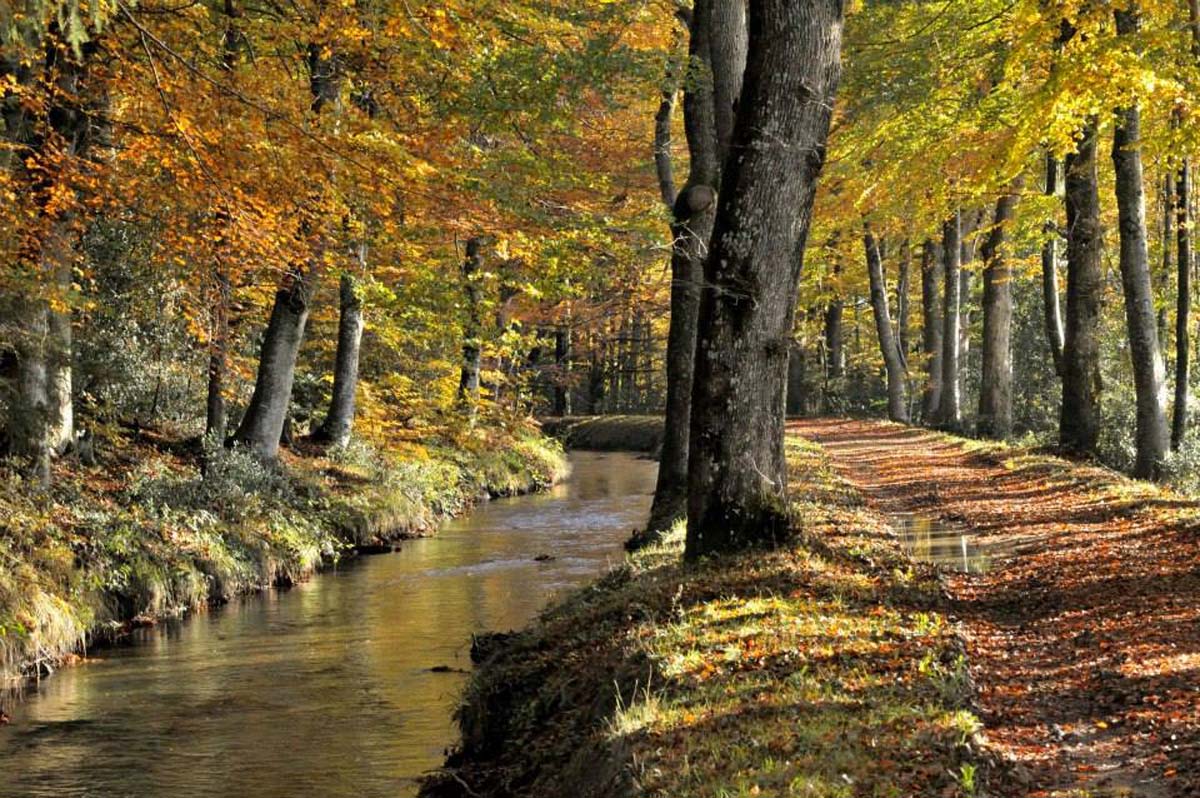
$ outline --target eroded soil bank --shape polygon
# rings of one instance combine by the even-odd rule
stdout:
[[[838,472],[865,495],[872,507],[891,513],[918,511],[962,526],[1016,554],[984,575],[946,575],[953,611],[963,626],[971,675],[978,686],[981,715],[990,747],[1018,764],[1017,779],[995,788],[1002,795],[1200,796],[1200,512],[1196,502],[1104,470],[1001,446],[971,442],[927,431],[868,421],[816,420],[793,423],[792,432],[822,444]]]

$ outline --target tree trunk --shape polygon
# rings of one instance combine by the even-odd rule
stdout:
[[[1065,199],[1068,230],[1067,258],[1068,262],[1067,293],[1063,359],[1063,396],[1060,420],[1060,443],[1064,450],[1077,455],[1089,456],[1095,453],[1100,431],[1100,315],[1103,290],[1101,225],[1097,170],[1098,122],[1092,118],[1081,132],[1076,152],[1067,156],[1064,165],[1066,177]]]
[[[365,324],[363,314],[362,303],[355,278],[350,273],[342,273],[339,283],[339,314],[338,343],[335,357],[334,380],[331,401],[326,417],[314,436],[317,441],[330,444],[333,448],[344,448],[350,441],[354,424],[361,344]],[[365,267],[366,255],[366,242],[360,242],[358,255],[359,267]]]
[[[247,446],[263,459],[274,459],[277,455],[289,408],[297,358],[308,318],[311,289],[302,273],[297,272],[290,276],[276,293],[271,316],[262,341],[255,386],[250,403],[234,437],[235,441]]]
[[[942,387],[943,325],[939,287],[943,279],[943,266],[938,244],[932,240],[926,240],[922,253],[922,300],[923,322],[922,348],[926,358],[926,381],[922,401],[922,416],[926,424],[934,422],[941,400]]]
[[[908,416],[906,398],[905,369],[900,349],[894,334],[890,315],[886,282],[879,247],[873,235],[869,231],[863,236],[868,268],[871,301],[878,339],[886,369],[889,420],[908,423]]]
[[[735,123],[747,60],[748,38],[746,0],[709,0],[711,11],[710,39],[714,113],[717,145],[718,168],[723,171],[730,155],[735,129]]]
[[[979,435],[1000,439],[1008,438],[1012,432],[1013,363],[1011,346],[1012,306],[1012,273],[1004,250],[1007,230],[1012,221],[1018,196],[1015,192],[1000,198],[996,203],[993,225],[982,248],[982,257],[984,266],[982,366],[978,427]]]
[[[667,381],[664,436],[653,504],[645,530],[630,539],[631,549],[660,539],[662,534],[687,513],[688,473],[692,395],[701,284],[703,280],[703,261],[707,254],[715,217],[719,167],[715,110],[711,85],[702,80],[687,80],[683,99],[685,128],[690,156],[689,179],[673,206],[670,312],[666,358]],[[690,29],[689,56],[691,63],[689,74],[711,68],[712,9],[709,0],[695,0]]]
[[[844,376],[845,368],[845,356],[843,326],[844,304],[839,297],[830,302],[825,311],[824,318],[824,330],[825,346],[828,360],[827,371],[829,380],[834,381],[839,380]]]
[[[673,140],[672,121],[684,73],[683,65],[678,53],[679,47],[678,28],[676,28],[665,72],[659,107],[655,116],[655,130],[654,149],[656,172],[661,196],[665,205],[669,209],[673,208],[677,198],[672,151]],[[691,13],[680,10],[676,15],[685,28],[690,27],[691,21]]]
[[[556,416],[568,416],[572,414],[571,399],[570,372],[571,348],[571,331],[569,327],[562,326],[555,330],[555,353],[556,375],[554,391],[554,410]]]
[[[960,330],[961,280],[961,261],[962,255],[960,213],[955,211],[954,216],[944,224],[942,245],[944,289],[942,315],[943,322],[941,395],[935,422],[945,429],[958,430],[961,423],[961,398],[959,376],[959,360],[961,344]]]
[[[479,402],[482,349],[482,303],[483,299],[481,282],[484,263],[483,248],[483,238],[473,237],[466,243],[466,256],[460,267],[466,301],[466,313],[463,330],[462,361],[458,391],[459,403],[470,419],[475,419]]]
[[[896,291],[897,299],[897,339],[899,349],[906,374],[908,367],[908,358],[911,351],[909,290],[912,254],[909,242],[905,241],[901,248],[898,279]]]
[[[1061,378],[1064,373],[1063,366],[1064,332],[1059,298],[1057,254],[1058,224],[1052,219],[1048,219],[1045,226],[1046,240],[1043,245],[1042,254],[1042,288],[1045,331],[1050,349],[1056,374]],[[1046,161],[1045,196],[1052,197],[1057,194],[1058,176],[1058,161],[1054,156],[1047,154]]]
[[[843,3],[839,0],[761,0],[751,5],[749,55],[733,143],[719,203],[711,253],[705,263],[705,287],[702,293],[692,414],[686,555],[693,558],[780,538],[788,532],[783,426],[788,354],[797,294],[817,178],[821,170],[839,73]]]
[[[1175,386],[1172,426],[1172,450],[1179,450],[1186,436],[1188,423],[1188,405],[1190,381],[1190,322],[1192,255],[1191,182],[1191,165],[1185,161],[1178,171],[1174,202],[1177,269],[1176,315],[1175,326],[1176,337]]]
[[[1141,155],[1141,109],[1135,104],[1118,112],[1114,130],[1112,155],[1116,174],[1116,193],[1119,217],[1120,263],[1137,407],[1135,477],[1158,480],[1169,448],[1169,435],[1165,409],[1165,372],[1157,330],[1148,246],[1143,167]],[[1134,3],[1129,9],[1115,12],[1118,35],[1135,36],[1140,26],[1138,5]]]
[[[225,398],[225,382],[228,371],[228,358],[230,329],[229,318],[231,291],[229,276],[219,264],[214,272],[214,290],[210,339],[206,408],[206,434],[219,443],[223,443],[227,434],[228,421],[227,404]]]

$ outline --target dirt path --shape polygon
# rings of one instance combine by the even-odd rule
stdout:
[[[816,420],[791,423],[792,430],[825,446],[839,471],[884,512],[918,511],[959,523],[979,533],[981,542],[1020,551],[986,575],[952,575],[946,580],[967,638],[971,671],[977,685],[987,737],[998,753],[1018,763],[1002,795],[1080,796],[1085,795],[1200,796],[1200,517],[1200,505],[1094,468],[1070,465],[1048,457],[985,448],[974,451],[935,433],[877,422]]]

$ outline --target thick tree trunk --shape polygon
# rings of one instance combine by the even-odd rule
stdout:
[[[1004,250],[1007,230],[1012,221],[1018,196],[1015,192],[1002,197],[997,201],[992,227],[982,248],[984,269],[983,309],[982,376],[978,424],[979,433],[984,436],[1001,439],[1009,437],[1012,431],[1013,362],[1011,345],[1012,307],[1012,273]]]
[[[11,454],[25,460],[29,479],[40,487],[49,487],[51,479],[50,469],[51,453],[49,430],[51,380],[47,345],[50,329],[48,303],[38,299],[16,301],[14,316],[20,326],[21,333],[16,342],[17,368],[16,388],[10,409],[7,429]]]
[[[220,443],[224,443],[228,426],[228,415],[225,394],[225,383],[228,372],[230,294],[231,288],[228,275],[219,265],[214,272],[214,290],[210,338],[206,406],[206,434]]]
[[[839,0],[762,0],[751,5],[749,55],[733,143],[719,203],[711,253],[705,263],[705,286],[702,293],[692,414],[686,554],[691,558],[778,539],[788,532],[783,423],[789,343],[793,326],[797,291],[817,180],[821,170],[839,73],[843,3]]]
[[[887,290],[880,249],[873,235],[868,231],[864,236],[864,244],[868,269],[870,296],[875,322],[877,335],[886,370],[889,420],[906,423],[909,419],[907,411],[905,369],[900,349],[893,330],[889,307]]]
[[[961,393],[959,378],[959,360],[961,348],[960,323],[961,289],[961,214],[957,212],[943,225],[943,243],[942,247],[944,288],[942,315],[943,322],[942,343],[942,371],[940,400],[935,420],[940,427],[956,431],[961,426]]]
[[[1137,407],[1135,476],[1148,479],[1159,479],[1169,446],[1169,436],[1165,408],[1166,377],[1157,330],[1149,256],[1141,144],[1141,112],[1136,104],[1117,112],[1112,154],[1116,175],[1116,193],[1119,217],[1120,263]],[[1118,34],[1124,36],[1134,35],[1140,28],[1136,2],[1130,9],[1115,12]]]
[[[1063,376],[1064,331],[1060,305],[1058,275],[1058,224],[1051,218],[1045,225],[1046,240],[1043,245],[1042,254],[1042,289],[1044,326],[1056,373],[1059,377]],[[1057,195],[1058,177],[1058,160],[1052,155],[1047,155],[1046,159],[1045,196],[1052,197]]]
[[[247,446],[263,459],[274,459],[277,455],[288,414],[297,358],[308,318],[311,289],[302,273],[294,273],[276,293],[271,316],[262,341],[255,386],[250,403],[233,440]]]
[[[1067,156],[1065,163],[1068,237],[1067,252],[1068,269],[1063,361],[1063,396],[1060,420],[1060,443],[1064,450],[1077,455],[1091,456],[1095,453],[1100,431],[1100,403],[1101,385],[1100,362],[1100,315],[1103,290],[1101,222],[1097,170],[1098,121],[1092,119],[1081,133],[1076,152]]]
[[[463,330],[462,361],[458,391],[459,405],[473,421],[477,412],[480,393],[480,381],[482,358],[482,333],[483,329],[482,310],[483,296],[481,282],[484,262],[482,237],[472,237],[466,243],[466,256],[461,265],[461,273],[466,304]]]
[[[327,443],[336,448],[345,447],[350,441],[354,424],[361,344],[365,323],[357,282],[350,273],[342,273],[339,283],[339,314],[338,343],[335,357],[334,380],[331,401],[326,417],[314,436],[317,441]],[[360,268],[366,265],[366,244],[361,242],[358,256]]]
[[[1190,164],[1185,161],[1178,171],[1174,202],[1177,272],[1176,314],[1175,327],[1176,342],[1175,363],[1175,386],[1172,425],[1172,450],[1178,450],[1186,437],[1188,422],[1188,405],[1190,381],[1190,323],[1192,256],[1192,231],[1193,223],[1190,203],[1192,178]]]
[[[922,348],[926,358],[926,379],[922,401],[922,417],[926,424],[934,422],[941,400],[942,386],[943,326],[940,290],[943,278],[943,266],[938,243],[928,239],[922,249],[922,301],[923,321]]]
[[[667,379],[664,435],[652,508],[645,530],[630,539],[631,549],[655,541],[679,519],[686,517],[692,392],[703,262],[707,254],[715,217],[719,166],[715,110],[711,83],[691,79],[684,84],[684,123],[690,155],[690,178],[673,206],[670,312],[666,358]],[[712,69],[711,35],[713,22],[711,0],[695,0],[690,28],[689,55],[691,65],[690,74]]]

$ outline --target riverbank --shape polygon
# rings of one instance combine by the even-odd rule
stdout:
[[[266,467],[248,453],[220,448],[204,453],[199,445],[169,439],[151,431],[126,431],[110,440],[95,467],[69,461],[57,463],[54,486],[48,494],[30,491],[13,472],[4,472],[0,486],[0,517],[5,518],[5,533],[0,539],[0,687],[16,687],[24,677],[48,672],[83,652],[92,641],[118,636],[133,626],[149,624],[251,593],[304,580],[316,570],[362,550],[386,548],[396,539],[429,533],[443,520],[463,513],[482,498],[520,494],[548,486],[562,477],[566,466],[561,448],[531,428],[475,430],[450,440],[405,444],[387,451],[361,444],[333,453],[301,444],[283,453],[278,467]]]
[[[936,571],[900,556],[884,517],[866,508],[857,492],[835,475],[820,448],[791,437],[788,443],[797,538],[789,547],[684,566],[679,536],[639,554],[597,584],[572,595],[522,632],[481,638],[476,647],[481,666],[471,681],[458,716],[463,738],[461,748],[422,787],[425,798],[602,796],[849,795],[971,795],[981,792],[988,771],[980,745],[972,686]]]

